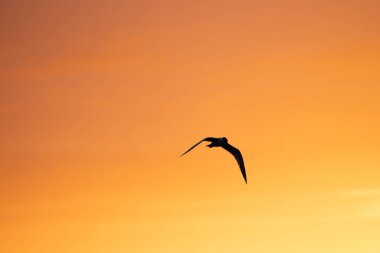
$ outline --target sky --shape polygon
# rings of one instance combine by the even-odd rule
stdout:
[[[74,252],[110,253],[134,252],[151,253],[192,252],[203,253],[246,252],[271,253],[378,253],[380,226],[380,3],[374,0],[290,1],[183,1],[113,0],[37,1],[1,1],[0,7],[0,252],[15,253]],[[221,149],[208,149],[201,145],[183,157],[178,156],[205,136],[228,137],[230,143],[240,149],[245,159],[248,181],[246,185],[232,156]]]

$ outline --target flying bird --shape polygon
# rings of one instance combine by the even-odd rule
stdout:
[[[184,155],[193,149],[197,146],[204,141],[212,142],[206,146],[210,148],[217,147],[221,147],[233,155],[236,160],[238,164],[244,179],[247,184],[247,180],[245,168],[243,158],[240,151],[239,150],[228,143],[228,139],[226,137],[218,138],[211,137],[207,137],[197,143],[180,156]]]

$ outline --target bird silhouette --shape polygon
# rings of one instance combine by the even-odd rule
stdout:
[[[239,150],[228,143],[228,139],[226,137],[218,138],[211,137],[207,137],[205,138],[194,145],[184,153],[181,156],[185,155],[187,153],[204,141],[212,142],[206,146],[210,148],[217,147],[221,147],[233,155],[236,160],[238,164],[244,179],[247,184],[247,180],[245,168],[243,158],[240,151]]]

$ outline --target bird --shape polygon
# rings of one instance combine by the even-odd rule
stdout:
[[[233,155],[237,162],[241,171],[241,172],[246,184],[247,184],[247,179],[244,162],[241,152],[239,150],[228,143],[228,139],[225,137],[218,138],[212,137],[206,137],[194,145],[180,156],[181,157],[193,149],[204,141],[212,142],[206,146],[210,148],[217,147],[221,147],[223,148],[231,154]]]

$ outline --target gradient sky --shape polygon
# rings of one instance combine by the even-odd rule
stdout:
[[[96,0],[68,1],[1,1],[0,8],[0,252],[13,253],[119,253],[132,252],[155,253],[188,252],[207,253],[242,252],[273,253],[380,253],[380,2],[375,0],[315,1],[100,1]],[[209,150],[201,146],[182,158],[177,156],[205,136],[225,136],[242,151],[247,168],[248,186],[244,183],[234,159],[220,149]]]

